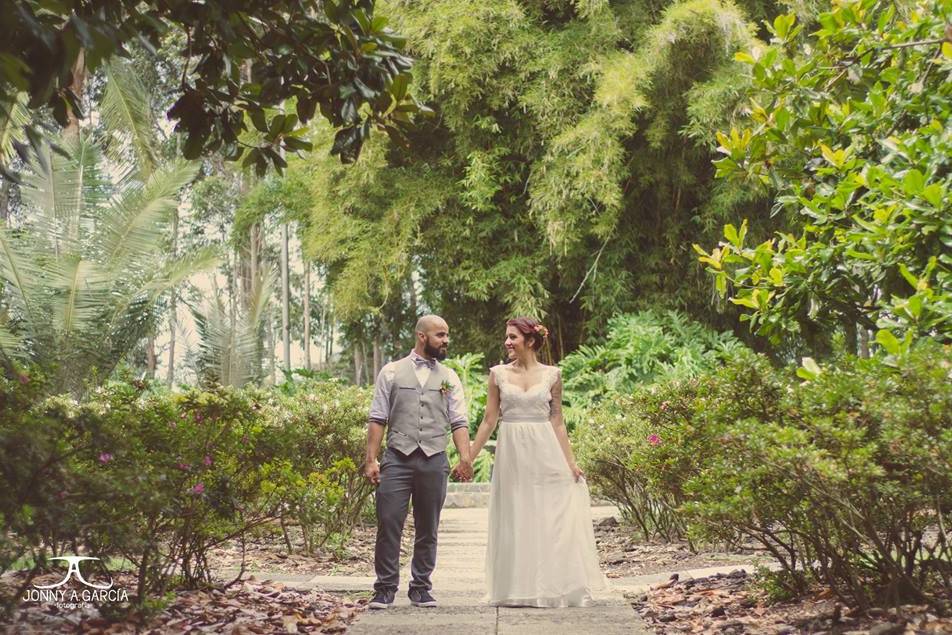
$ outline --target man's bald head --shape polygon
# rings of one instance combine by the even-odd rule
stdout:
[[[427,357],[442,360],[446,358],[449,339],[449,330],[446,321],[438,315],[425,315],[418,319],[415,329],[416,333],[415,349],[418,354]]]
[[[430,314],[420,317],[416,323],[415,332],[419,333],[428,334],[435,330],[448,330],[447,324],[443,318],[437,315]]]

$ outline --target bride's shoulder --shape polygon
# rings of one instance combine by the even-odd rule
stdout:
[[[506,374],[511,371],[510,370],[512,366],[511,363],[503,363],[490,367],[490,381],[494,383],[498,386],[499,384],[498,377],[502,376],[504,382]]]
[[[490,374],[494,376],[501,374],[499,373],[504,373],[508,372],[511,367],[511,364],[498,364],[489,368]]]

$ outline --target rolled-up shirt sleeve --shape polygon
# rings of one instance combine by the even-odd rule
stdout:
[[[382,425],[386,425],[389,419],[390,405],[390,399],[393,375],[393,370],[388,363],[379,373],[375,382],[374,392],[369,414],[369,420],[374,421]]]
[[[468,428],[468,412],[462,383],[457,374],[453,371],[448,369],[451,383],[453,387],[448,396],[448,415],[451,431],[464,427]]]

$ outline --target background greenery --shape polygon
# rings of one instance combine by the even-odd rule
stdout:
[[[487,368],[502,359],[503,324],[517,314],[539,317],[552,333],[543,359],[563,369],[567,422],[594,489],[617,504],[642,538],[688,539],[692,544],[757,540],[782,564],[772,586],[792,595],[821,582],[851,606],[904,601],[940,605],[949,582],[950,364],[952,2],[609,0],[363,0],[355,2],[236,3],[226,16],[213,7],[120,2],[95,15],[86,3],[21,2],[0,54],[0,465],[9,487],[1,491],[0,566],[31,562],[35,573],[66,547],[124,559],[137,567],[140,602],[173,586],[209,583],[208,549],[261,525],[277,531],[300,525],[306,551],[339,550],[364,510],[368,489],[358,476],[370,383],[385,362],[406,353],[418,315],[439,312],[451,324],[452,365],[464,381],[473,431],[485,410]],[[492,457],[479,457],[478,479],[490,478]]]

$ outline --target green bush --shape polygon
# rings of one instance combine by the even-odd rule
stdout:
[[[827,583],[845,602],[862,607],[878,601],[931,601],[930,590],[952,582],[952,545],[946,532],[952,519],[952,349],[928,343],[918,347],[893,367],[878,359],[862,360],[847,357],[804,384],[790,379],[776,409],[737,420],[726,435],[720,451],[711,454],[704,469],[687,484],[689,502],[683,507],[698,535],[718,538],[725,532],[736,532],[759,541],[778,559],[792,591],[801,592],[813,581]]]
[[[280,454],[288,459],[280,472],[281,494],[286,503],[281,516],[283,526],[298,524],[303,532],[306,553],[310,553],[333,539],[339,544],[345,541],[370,504],[372,488],[360,472],[366,443],[366,428],[371,396],[369,389],[345,385],[339,382],[313,379],[296,383],[292,391],[286,387],[277,392],[265,405],[263,415],[273,428],[281,432],[269,442],[281,445]]]
[[[648,536],[686,536],[693,541],[732,543],[743,537],[759,542],[779,561],[782,570],[771,580],[789,594],[801,593],[814,582],[828,584],[843,601],[863,608],[875,602],[933,602],[935,588],[948,588],[952,579],[952,545],[946,532],[952,520],[952,348],[926,342],[903,357],[886,359],[844,358],[801,382],[792,369],[775,370],[765,357],[744,352],[722,368],[690,380],[671,380],[636,389],[630,396],[599,406],[576,432],[578,452],[594,486],[620,508]]]
[[[627,395],[640,386],[671,379],[689,379],[720,365],[733,354],[746,348],[730,333],[718,333],[676,311],[645,310],[637,313],[616,315],[607,323],[607,335],[603,343],[580,346],[577,351],[565,357],[560,364],[564,385],[566,423],[571,429],[586,417],[586,413],[599,402],[620,395]]]
[[[579,460],[594,487],[601,495],[617,504],[626,518],[640,529],[646,540],[655,537],[670,539],[688,537],[688,527],[679,507],[690,500],[686,491],[687,483],[701,472],[716,452],[732,421],[755,414],[775,410],[781,387],[767,359],[742,350],[725,366],[692,379],[673,378],[656,384],[638,386],[631,394],[600,404],[575,430],[575,445]],[[719,536],[730,543],[732,535]]]
[[[363,450],[369,392],[331,382],[307,381],[293,391],[225,388],[193,389],[177,394],[139,382],[112,382],[92,392],[79,404],[67,396],[44,398],[43,381],[13,370],[0,383],[0,461],[6,486],[0,492],[3,532],[0,541],[0,568],[34,563],[33,574],[45,568],[50,555],[81,552],[132,563],[138,575],[136,598],[140,605],[175,585],[198,587],[210,583],[209,550],[225,541],[242,538],[253,528],[277,520],[301,525],[308,551],[334,538],[341,545],[366,508],[369,492],[355,465]]]
[[[476,431],[484,416],[488,392],[488,374],[483,368],[484,355],[480,353],[467,353],[458,357],[447,359],[445,363],[457,373],[463,385],[468,409],[470,439],[474,438]],[[494,431],[492,438],[476,458],[474,462],[474,469],[473,482],[489,482],[491,478],[491,472],[494,460],[494,448],[496,432]],[[448,448],[448,456],[452,466],[458,461],[458,453],[452,441]]]

